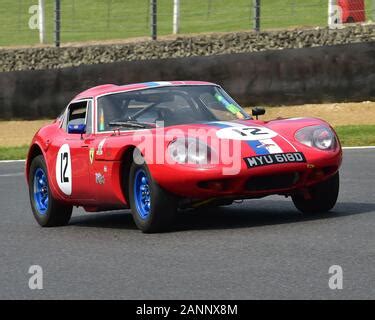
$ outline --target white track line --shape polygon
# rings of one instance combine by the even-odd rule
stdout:
[[[25,174],[22,172],[17,172],[19,173],[4,174],[0,174],[0,178],[5,177],[12,177],[21,176]]]
[[[375,146],[361,146],[357,147],[344,147],[341,149],[346,150],[353,150],[368,149],[375,149]]]
[[[20,162],[24,162],[27,160],[0,160],[0,163],[11,163]]]

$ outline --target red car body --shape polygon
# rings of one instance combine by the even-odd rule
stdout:
[[[63,127],[65,113],[52,123],[41,128],[33,138],[27,158],[26,167],[26,177],[29,177],[30,163],[35,156],[43,155],[47,166],[49,187],[54,198],[66,204],[84,207],[88,211],[95,211],[124,208],[129,208],[129,194],[126,183],[133,152],[141,142],[138,136],[145,135],[161,150],[167,150],[169,143],[176,137],[170,131],[162,133],[155,128],[146,131],[138,130],[98,132],[97,123],[98,116],[97,107],[97,98],[106,94],[144,89],[148,87],[176,86],[215,85],[210,83],[189,81],[179,82],[137,84],[124,86],[104,85],[90,89],[76,96],[71,103],[89,100],[92,104],[93,131],[89,134],[70,134]],[[256,147],[242,140],[238,171],[233,174],[223,174],[223,170],[230,167],[221,159],[215,164],[199,165],[159,163],[145,152],[143,156],[153,179],[164,189],[182,199],[189,199],[189,203],[196,203],[212,199],[231,199],[258,198],[273,194],[291,195],[296,192],[302,192],[307,188],[328,178],[338,172],[342,159],[341,147],[338,139],[333,150],[323,151],[303,144],[294,137],[299,129],[311,126],[329,126],[325,121],[314,118],[298,118],[280,119],[270,121],[254,120],[237,120],[232,123],[215,122],[177,125],[180,133],[201,138],[200,130],[210,130],[217,132],[227,125],[271,130],[277,134],[271,139],[284,153],[301,152],[307,161],[296,163],[278,163],[250,168],[244,158],[257,156],[257,147],[265,148],[264,144]],[[61,148],[65,145],[69,145],[71,162],[71,190],[64,191],[58,183],[64,168],[60,168]],[[175,127],[168,127],[169,131]]]

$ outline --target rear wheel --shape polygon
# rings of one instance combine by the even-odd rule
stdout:
[[[48,180],[48,173],[44,159],[41,155],[36,157],[32,160],[28,179],[29,181],[29,193],[30,201],[34,217],[40,226],[47,227],[62,226],[68,224],[72,213],[72,206],[65,205],[59,202],[54,199],[50,190]]]
[[[307,199],[302,195],[299,194],[292,196],[293,203],[294,203],[297,209],[304,213],[310,214],[327,212],[332,209],[335,205],[338,197],[339,189],[339,172],[338,172],[330,178],[325,181],[313,186],[308,190],[310,194],[311,198]]]
[[[134,221],[139,229],[143,232],[148,233],[167,231],[171,226],[173,222],[177,208],[176,198],[160,187],[152,178],[146,165],[146,164],[138,165],[140,164],[133,163],[130,169],[129,182],[129,195],[130,205]]]

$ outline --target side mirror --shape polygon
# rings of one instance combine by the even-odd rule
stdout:
[[[86,125],[84,124],[68,124],[68,133],[71,134],[84,134],[86,131]]]
[[[257,121],[258,120],[258,116],[263,115],[264,115],[266,111],[265,110],[263,107],[256,107],[252,108],[252,115],[256,117]]]

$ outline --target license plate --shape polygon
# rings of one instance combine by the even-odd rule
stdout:
[[[261,155],[250,157],[248,157],[244,158],[248,168],[277,164],[290,163],[301,163],[306,162],[306,159],[302,152],[292,152],[290,153],[281,153],[275,154]]]

